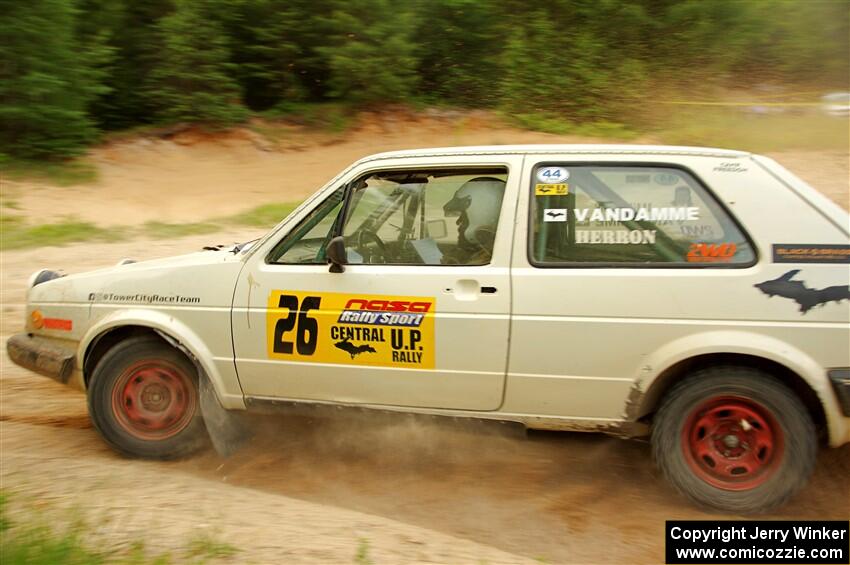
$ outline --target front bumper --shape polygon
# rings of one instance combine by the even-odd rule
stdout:
[[[64,345],[54,340],[29,334],[17,334],[7,339],[7,351],[10,358],[13,362],[20,366],[67,385],[74,372],[76,351],[73,347]]]

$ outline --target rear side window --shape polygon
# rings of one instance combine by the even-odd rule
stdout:
[[[539,266],[556,266],[569,264],[573,266],[748,266],[755,261],[754,249],[745,234],[702,184],[686,171],[672,167],[553,164],[540,164],[533,172],[529,254],[532,264]]]

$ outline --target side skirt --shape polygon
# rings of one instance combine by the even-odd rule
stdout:
[[[596,432],[623,438],[633,438],[649,436],[649,426],[641,422],[631,422],[623,420],[599,420],[545,417],[497,412],[486,412],[464,411],[351,403],[341,403],[309,400],[287,399],[260,397],[245,397],[247,410],[255,413],[272,414],[281,413],[308,416],[329,416],[333,414],[372,414],[381,413],[388,416],[410,415],[445,418],[461,420],[476,420],[518,426],[527,429],[575,432]]]

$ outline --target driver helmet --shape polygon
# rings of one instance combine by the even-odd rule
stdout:
[[[476,177],[464,183],[443,207],[444,215],[448,217],[457,217],[458,235],[458,246],[465,249],[478,249],[491,250],[493,243],[506,182],[492,177]]]

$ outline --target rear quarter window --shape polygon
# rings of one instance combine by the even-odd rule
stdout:
[[[686,170],[667,166],[611,165],[574,165],[563,163],[539,164],[532,172],[529,258],[535,266],[630,266],[697,267],[744,267],[752,265],[756,259],[755,251],[744,231],[701,182]]]

